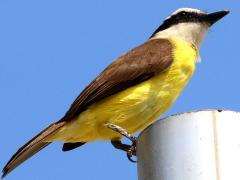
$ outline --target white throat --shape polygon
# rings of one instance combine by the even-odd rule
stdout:
[[[154,35],[151,39],[164,38],[171,38],[180,39],[192,44],[198,49],[199,49],[200,45],[206,34],[208,29],[208,25],[207,24],[190,22],[187,23],[180,23],[176,25],[174,25],[164,30],[160,31]]]

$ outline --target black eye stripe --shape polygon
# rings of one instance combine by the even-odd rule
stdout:
[[[202,17],[206,16],[206,14],[204,13],[190,12],[182,11],[178,13],[174,15],[173,15],[164,21],[152,35],[150,38],[154,36],[157,32],[164,30],[172,26],[173,25],[180,24],[178,23],[191,22],[201,22]]]
[[[174,22],[179,23],[177,22],[176,21],[176,20],[188,22],[190,22],[194,19],[197,19],[195,20],[202,18],[200,17],[206,15],[202,13],[202,14],[197,13],[193,12],[187,12],[183,11],[179,13],[170,17],[170,18],[164,21]]]

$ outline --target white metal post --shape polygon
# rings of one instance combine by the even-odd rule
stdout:
[[[240,180],[240,113],[231,111],[205,110],[207,111],[199,111],[174,115],[158,121],[145,130],[140,134],[137,145],[138,167],[138,172],[139,180]]]

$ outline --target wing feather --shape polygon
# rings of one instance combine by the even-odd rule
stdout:
[[[88,85],[76,99],[71,106],[61,121],[68,121],[79,115],[83,111],[90,105],[105,98],[121,91],[142,82],[167,69],[171,64],[173,60],[172,55],[172,47],[171,43],[167,40],[163,39],[154,39],[147,42],[139,46],[120,57],[111,64],[94,80]]]

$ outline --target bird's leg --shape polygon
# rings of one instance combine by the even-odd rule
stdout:
[[[116,148],[127,152],[127,156],[130,161],[133,162],[137,162],[133,160],[132,159],[133,154],[135,157],[136,155],[136,138],[134,137],[124,129],[116,125],[108,123],[107,126],[110,129],[116,132],[121,134],[121,135],[125,137],[131,141],[132,141],[132,145],[123,144],[120,140],[111,140],[112,145]]]

